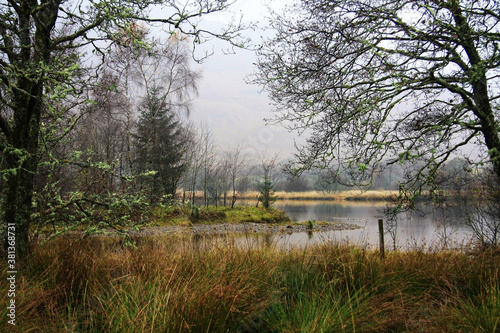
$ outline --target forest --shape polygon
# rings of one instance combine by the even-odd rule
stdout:
[[[295,0],[278,9],[269,2],[266,23],[249,22],[231,12],[240,2],[215,0],[123,0],[0,0],[0,234],[2,259],[2,317],[13,331],[82,332],[204,332],[388,332],[429,331],[497,332],[500,328],[500,252],[500,4],[495,0],[376,0]],[[340,193],[354,189],[361,193],[381,191],[387,228],[402,215],[418,210],[423,206],[460,210],[452,223],[467,227],[474,237],[460,248],[425,248],[404,252],[395,247],[387,256],[362,246],[327,243],[284,251],[263,230],[320,232],[320,226],[348,228],[337,221],[294,221],[274,206],[282,198],[346,200]],[[203,73],[194,64],[210,61],[213,40],[224,43],[231,50],[241,49],[255,53],[254,70],[245,81],[267,95],[274,112],[261,125],[279,125],[304,140],[295,142],[293,156],[249,153],[241,141],[218,147],[210,125],[191,120]],[[194,226],[216,231],[218,225],[244,225],[254,223],[256,232],[233,235],[196,234]],[[162,227],[180,227],[181,232],[153,234]]]

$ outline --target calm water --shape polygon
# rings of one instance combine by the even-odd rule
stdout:
[[[346,202],[324,201],[293,201],[276,201],[273,206],[285,211],[294,221],[301,222],[309,220],[324,221],[338,221],[352,223],[363,227],[357,230],[334,231],[330,232],[315,232],[311,234],[301,233],[275,235],[273,239],[264,239],[265,242],[275,242],[281,245],[290,246],[305,246],[325,242],[344,242],[370,248],[377,247],[379,242],[378,219],[383,217],[381,211],[386,204],[378,202]],[[407,214],[403,214],[399,218],[395,234],[397,249],[421,247],[441,246],[446,242],[449,247],[461,245],[471,239],[471,234],[463,226],[457,225],[457,220],[452,211],[437,212],[424,214],[421,210]],[[386,247],[389,249],[393,248],[393,237],[386,233],[385,238]],[[239,202],[244,205],[252,205],[256,202]]]

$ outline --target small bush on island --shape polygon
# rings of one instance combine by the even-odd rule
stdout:
[[[308,229],[312,230],[314,227],[314,221],[309,220],[308,219],[307,224]]]
[[[258,202],[262,202],[263,207],[267,209],[268,208],[270,208],[273,203],[277,200],[277,198],[274,194],[273,184],[269,181],[265,181],[260,184],[259,185],[259,191]]]

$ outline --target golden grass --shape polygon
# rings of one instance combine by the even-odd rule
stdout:
[[[358,200],[363,201],[384,201],[392,199],[398,195],[398,191],[360,191],[352,190],[350,191],[346,191],[330,193],[325,193],[316,191],[298,192],[292,192],[278,191],[274,193],[278,200],[339,200],[354,201]],[[246,192],[241,195],[241,199],[255,199],[258,197],[259,193],[255,191],[249,191],[251,192]]]
[[[8,328],[13,332],[319,332],[497,332],[500,316],[500,253],[495,249],[467,254],[459,252],[390,252],[383,261],[377,253],[354,247],[326,244],[304,249],[281,250],[273,245],[264,245],[253,248],[240,247],[232,238],[204,238],[200,241],[171,237],[137,238],[137,248],[124,247],[119,240],[111,238],[93,238],[77,241],[67,238],[61,238],[35,250],[29,260],[19,265],[16,304],[17,326]],[[6,279],[0,283],[0,292],[6,296]],[[6,319],[6,307],[0,310],[1,317]]]
[[[20,264],[16,302],[17,326],[8,328],[14,332],[321,332],[496,332],[500,315],[499,297],[500,253],[493,250],[468,254],[457,252],[390,252],[383,261],[377,253],[354,247],[326,244],[304,249],[281,250],[273,245],[264,245],[252,248],[240,247],[232,238],[205,238],[200,241],[171,237],[137,238],[137,248],[124,247],[119,240],[111,238],[93,238],[77,241],[63,237],[35,250],[29,261]],[[5,280],[0,285],[0,292],[6,296],[7,284]],[[0,310],[1,317],[6,319],[6,307]]]

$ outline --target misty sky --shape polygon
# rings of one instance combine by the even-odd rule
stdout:
[[[199,96],[193,103],[193,111],[190,118],[196,125],[202,122],[211,128],[218,150],[224,150],[241,144],[245,151],[256,156],[264,155],[269,156],[279,153],[280,160],[290,158],[295,151],[294,139],[300,144],[305,142],[305,136],[298,137],[297,131],[290,133],[280,125],[267,125],[263,118],[273,118],[273,107],[265,92],[259,93],[261,87],[244,83],[244,78],[256,70],[253,64],[257,59],[253,51],[239,49],[235,50],[236,54],[225,55],[221,50],[229,45],[213,40],[203,47],[216,52],[201,65],[197,65],[193,67],[202,70],[203,76],[199,83]],[[245,21],[258,22],[259,26],[264,27],[267,23],[265,17],[269,16],[266,3],[279,12],[285,5],[294,3],[294,0],[238,0],[232,8],[233,12],[237,14],[242,13]],[[211,14],[204,23],[209,27],[227,23],[231,15],[226,14]],[[246,31],[246,35],[251,37],[255,43],[260,43],[263,35],[269,36],[273,33],[269,30],[259,30],[255,31]],[[472,157],[477,155],[476,146],[468,145],[461,150]]]
[[[290,157],[294,149],[294,140],[298,133],[290,133],[280,125],[266,125],[264,118],[273,118],[272,107],[266,93],[259,93],[261,87],[244,83],[244,78],[255,70],[253,63],[257,60],[253,51],[237,49],[235,54],[225,55],[221,48],[228,45],[218,42],[211,42],[203,47],[213,48],[215,53],[201,65],[195,65],[194,68],[202,70],[203,76],[199,83],[199,95],[193,103],[193,111],[190,118],[196,124],[202,122],[211,128],[218,149],[223,150],[240,144],[246,152],[256,155],[261,154],[271,155],[276,153],[280,153],[280,159]],[[264,16],[268,16],[266,8],[261,0],[239,0],[233,8],[236,13],[242,12],[244,20],[258,21],[261,26],[265,24]],[[218,15],[210,17],[205,24],[228,21],[229,15]],[[246,34],[258,42],[264,31],[247,31]],[[289,1],[272,1],[273,7],[278,8]]]

